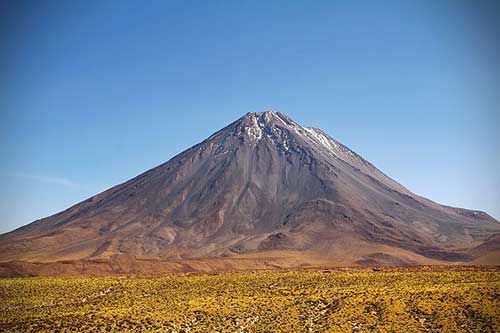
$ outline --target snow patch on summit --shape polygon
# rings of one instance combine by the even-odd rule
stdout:
[[[247,136],[252,140],[260,140],[262,137],[262,130],[261,126],[264,124],[261,124],[257,117],[252,115],[250,118],[251,123],[250,126],[248,126],[244,127],[244,131]]]
[[[305,131],[309,134],[309,138],[311,138],[317,142],[318,142],[327,148],[336,155],[339,150],[339,146],[334,142],[327,137],[325,135],[313,128],[304,128]]]

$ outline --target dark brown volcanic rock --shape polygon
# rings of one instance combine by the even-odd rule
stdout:
[[[35,262],[88,259],[109,259],[120,255],[142,259],[173,259],[243,256],[259,257],[260,253],[291,251],[310,254],[337,264],[382,263],[419,263],[468,262],[499,248],[500,223],[485,213],[444,206],[414,194],[384,174],[354,152],[319,129],[302,127],[281,112],[249,113],[206,139],[163,164],[53,216],[39,220],[0,237],[0,261],[22,260]]]

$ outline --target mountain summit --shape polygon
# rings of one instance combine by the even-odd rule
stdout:
[[[39,220],[0,237],[0,260],[4,262],[14,260],[45,262],[64,260],[108,259],[123,255],[140,260],[176,260],[190,258],[273,258],[283,256],[295,259],[297,264],[320,261],[340,265],[365,264],[431,264],[435,263],[499,261],[500,224],[486,213],[444,206],[414,194],[387,176],[363,158],[319,129],[303,127],[282,112],[249,113],[163,164],[53,216]]]

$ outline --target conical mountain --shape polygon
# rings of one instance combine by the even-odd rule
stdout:
[[[184,258],[211,258],[215,257],[254,258],[285,255],[298,258],[297,264],[306,263],[313,258],[334,264],[386,264],[474,262],[486,257],[498,259],[500,224],[486,213],[444,206],[414,194],[387,176],[354,152],[319,129],[303,127],[282,113],[276,112],[249,113],[163,164],[53,216],[39,220],[0,237],[0,261],[20,260],[35,262],[69,260],[114,258],[118,255],[127,255],[134,258],[173,260]]]

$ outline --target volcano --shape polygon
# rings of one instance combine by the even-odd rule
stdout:
[[[385,265],[500,263],[500,223],[484,212],[444,206],[410,192],[353,151],[318,128],[303,127],[283,113],[269,112],[249,113],[168,161],[126,182],[94,196],[60,213],[42,219],[0,236],[0,261],[6,264],[64,263],[133,262],[138,271],[147,262],[177,263],[190,261],[208,265],[218,262],[239,262],[276,264],[283,260],[289,265],[329,264],[336,265]],[[154,270],[155,265],[150,263],[149,269]]]

